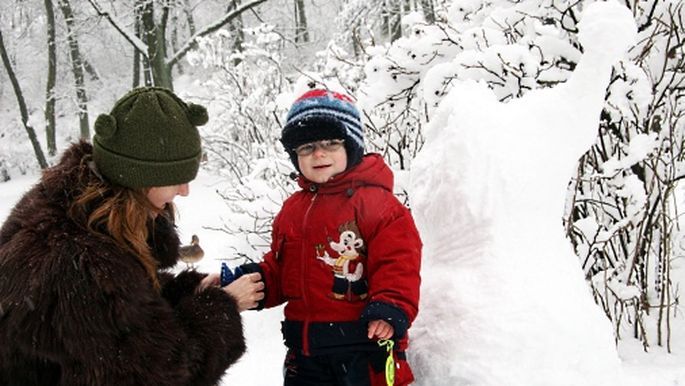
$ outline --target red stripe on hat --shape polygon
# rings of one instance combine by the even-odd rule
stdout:
[[[315,89],[307,92],[294,101],[297,102],[304,99],[316,97],[322,97],[326,96],[331,95],[335,98],[341,100],[354,104],[354,101],[347,95],[322,89]]]

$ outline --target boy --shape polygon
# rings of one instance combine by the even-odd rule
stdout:
[[[394,376],[394,385],[407,385],[414,379],[406,360],[407,330],[418,313],[421,242],[410,212],[393,196],[393,174],[379,154],[364,155],[364,144],[359,113],[349,96],[316,88],[298,98],[289,111],[281,140],[300,176],[297,181],[302,189],[287,199],[274,221],[271,250],[261,263],[242,266],[243,272],[261,272],[264,281],[266,297],[257,308],[272,307],[287,302],[282,330],[288,351],[284,365],[284,385],[387,385]]]

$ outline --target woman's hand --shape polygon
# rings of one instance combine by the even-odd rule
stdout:
[[[394,332],[394,328],[388,323],[382,320],[374,320],[369,322],[368,329],[368,338],[371,339],[375,338],[380,339],[389,339],[393,336]]]
[[[260,300],[264,299],[265,296],[263,291],[265,287],[260,274],[256,272],[243,275],[222,289],[236,300],[240,312],[248,309],[255,308]]]
[[[209,274],[204,278],[203,278],[196,288],[195,292],[197,293],[201,292],[206,289],[213,286],[218,287],[220,286],[220,274],[216,273],[211,273],[213,274]]]

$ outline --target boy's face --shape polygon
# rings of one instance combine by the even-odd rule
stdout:
[[[342,140],[323,140],[302,145],[295,149],[298,156],[298,163],[301,173],[310,181],[321,184],[326,182],[336,175],[344,171],[347,166],[347,154]]]

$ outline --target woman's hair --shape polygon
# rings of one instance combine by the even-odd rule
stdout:
[[[94,178],[92,175],[84,181],[84,186],[79,195],[75,197],[69,211],[70,217],[78,223],[83,224],[90,233],[108,238],[113,238],[116,245],[136,256],[147,272],[154,287],[159,290],[160,286],[157,275],[157,263],[153,257],[147,241],[149,235],[148,224],[151,219],[151,213],[157,212],[173,220],[174,213],[173,206],[169,205],[163,210],[156,209],[148,200],[146,194],[148,189],[133,189],[111,184],[99,178]],[[91,170],[80,175],[87,175],[95,171]],[[92,165],[84,166],[92,169]]]

